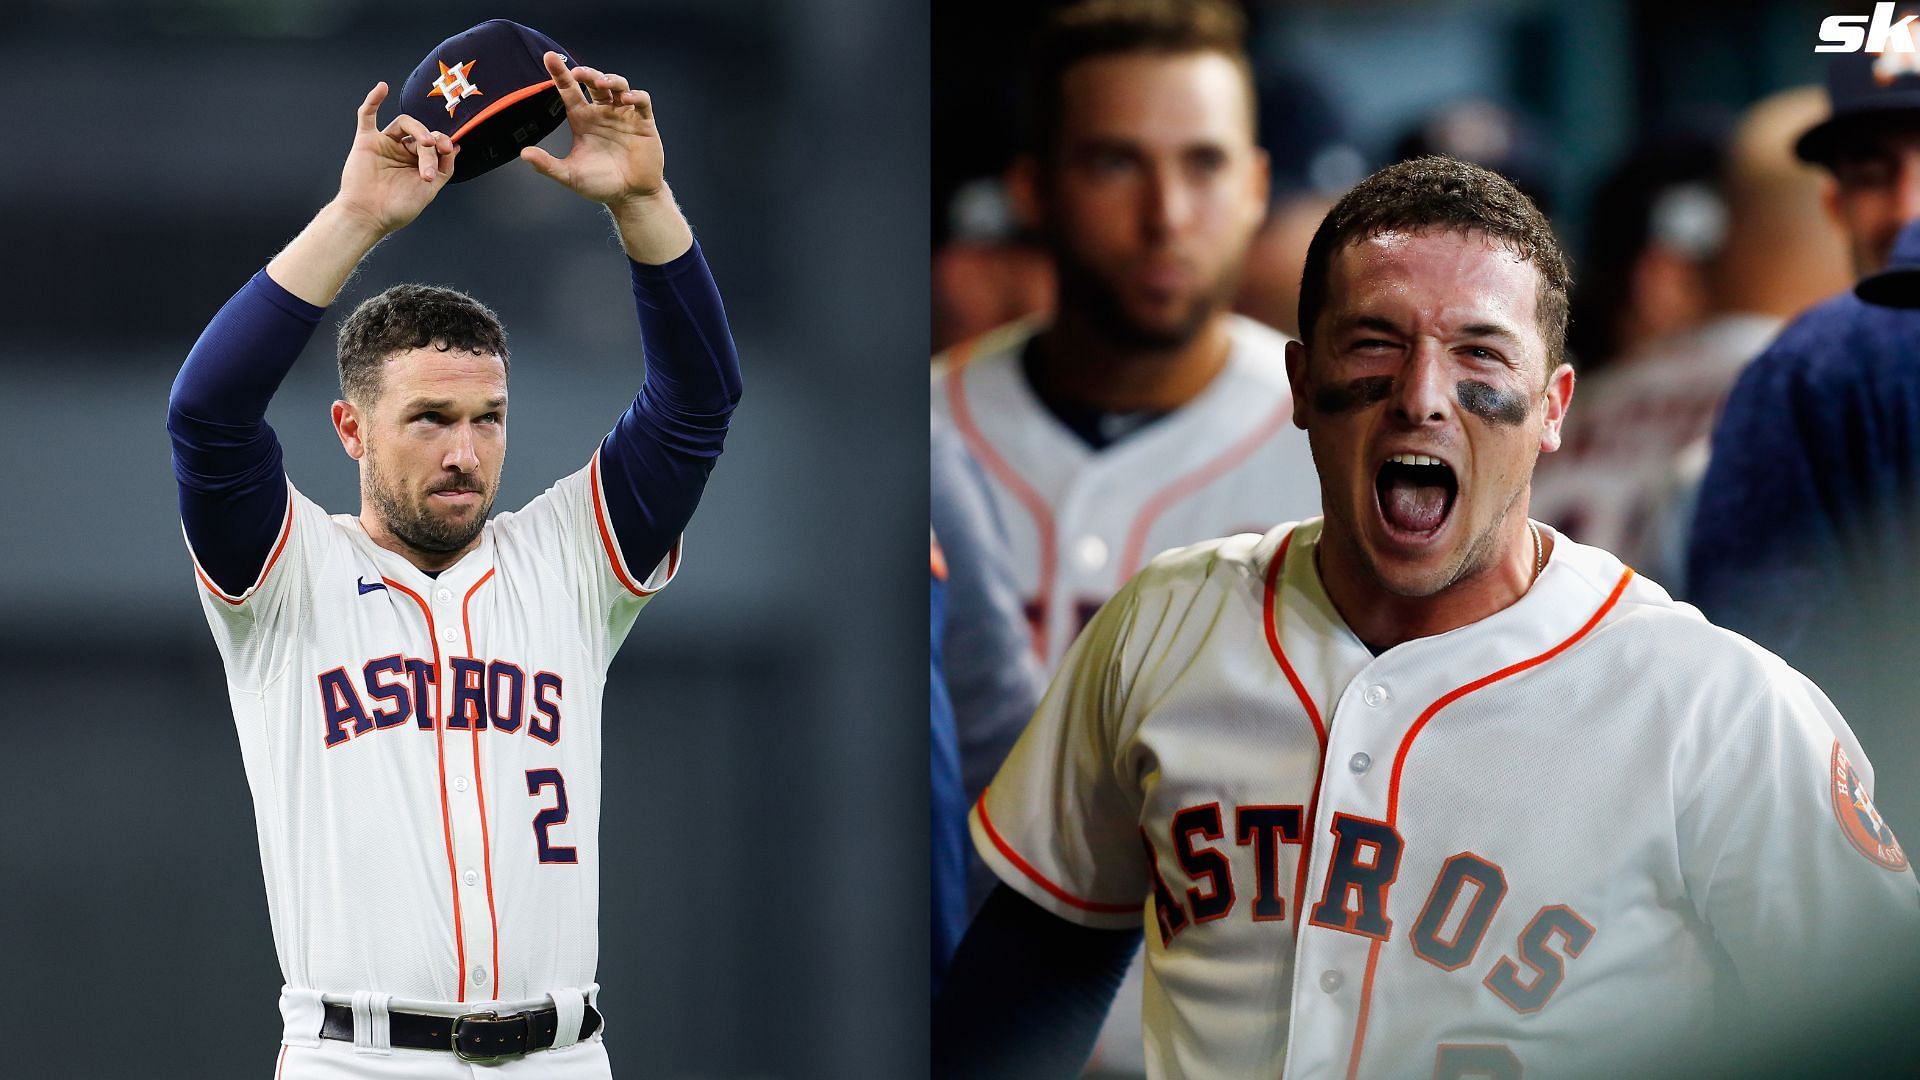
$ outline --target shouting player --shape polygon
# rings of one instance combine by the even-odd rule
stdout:
[[[574,142],[564,159],[531,147],[521,154],[536,170],[610,211],[626,252],[645,342],[646,374],[638,396],[587,464],[517,511],[488,520],[506,453],[508,358],[504,332],[490,310],[454,290],[402,284],[366,301],[341,324],[335,430],[361,477],[359,514],[330,516],[288,484],[265,408],[328,305],[373,246],[417,217],[459,167],[459,148],[408,115],[378,127],[384,82],[365,98],[337,196],[216,315],[175,380],[169,412],[183,520],[209,622],[223,657],[256,815],[275,944],[285,980],[280,1076],[470,1076],[469,1060],[501,1061],[507,1074],[586,1078],[609,1076],[595,999],[602,690],[606,668],[645,602],[675,575],[680,539],[719,451],[740,390],[737,360],[715,284],[663,177],[663,150],[647,94],[549,51],[543,59],[564,103]]]
[[[1076,643],[1028,729],[972,814],[975,844],[1003,881],[968,931],[935,1011],[935,1056],[940,1075],[1071,1075],[1144,922],[1149,972],[1144,1018],[1149,1072],[1160,1077],[1597,1075],[1641,1058],[1672,1068],[1672,1053],[1717,1018],[1854,1005],[1872,989],[1876,956],[1910,963],[1920,939],[1920,891],[1897,840],[1872,811],[1870,765],[1819,689],[1769,653],[1710,624],[1604,551],[1569,541],[1526,516],[1536,455],[1556,448],[1575,382],[1563,359],[1569,273],[1544,217],[1504,178],[1446,158],[1422,158],[1374,174],[1335,205],[1310,247],[1300,303],[1304,340],[1287,355],[1297,418],[1309,433],[1324,495],[1325,517],[1193,546],[1158,558],[1107,604]]]

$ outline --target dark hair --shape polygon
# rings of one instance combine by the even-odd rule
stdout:
[[[1246,85],[1251,135],[1257,128],[1257,98],[1251,66],[1245,51],[1246,21],[1239,8],[1225,0],[1080,0],[1054,11],[1044,22],[1029,50],[1025,135],[1028,147],[1043,164],[1051,164],[1062,116],[1062,84],[1065,74],[1077,64],[1098,57],[1128,54],[1178,55],[1210,51],[1225,56],[1242,72]]]
[[[505,366],[509,363],[506,333],[495,313],[475,299],[450,288],[402,283],[360,303],[342,323],[337,336],[338,374],[343,396],[359,405],[371,404],[379,394],[383,362],[400,353],[431,346],[442,351],[464,350],[497,355]]]
[[[1542,286],[1536,316],[1548,353],[1549,372],[1565,359],[1571,277],[1565,258],[1546,218],[1510,181],[1486,169],[1446,157],[1428,156],[1390,166],[1369,176],[1340,199],[1316,230],[1306,256],[1298,306],[1302,340],[1310,338],[1327,298],[1329,270],[1334,255],[1347,244],[1392,230],[1478,232],[1509,248],[1541,272]]]

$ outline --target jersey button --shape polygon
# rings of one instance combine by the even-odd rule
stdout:
[[[468,786],[468,782],[466,778],[462,777],[456,777],[453,781],[453,786],[456,791],[464,792]]]
[[[437,598],[443,602],[450,602],[453,598],[450,590],[442,588],[437,591]]]
[[[443,641],[450,644],[454,642],[456,637],[456,631],[450,626],[442,630],[441,635]]]
[[[474,871],[468,868],[463,875],[463,879],[467,885],[472,886],[478,884],[478,874]]]
[[[1082,537],[1075,545],[1074,552],[1076,560],[1085,571],[1096,571],[1104,568],[1108,560],[1109,552],[1107,544],[1097,536]]]
[[[485,983],[487,976],[487,970],[482,966],[477,966],[473,968],[471,975],[471,980],[476,987]]]
[[[1349,769],[1356,774],[1364,774],[1371,766],[1371,756],[1364,752],[1355,753],[1349,760]]]
[[[1362,696],[1366,706],[1378,708],[1390,699],[1390,693],[1384,685],[1376,684],[1366,688]]]
[[[1345,980],[1339,971],[1329,970],[1322,973],[1319,979],[1319,985],[1324,992],[1331,994],[1337,992],[1342,986]]]

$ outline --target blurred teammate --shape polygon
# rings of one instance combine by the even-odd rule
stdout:
[[[1591,311],[1591,318],[1620,323],[1608,337],[1636,342],[1623,355],[1580,358],[1606,361],[1581,370],[1581,407],[1567,419],[1561,451],[1540,461],[1533,486],[1534,514],[1584,543],[1603,547],[1684,598],[1686,538],[1714,418],[1738,374],[1770,342],[1785,320],[1847,285],[1846,250],[1824,213],[1822,174],[1792,156],[1793,141],[1825,112],[1823,96],[1816,87],[1779,92],[1749,108],[1724,152],[1674,170],[1673,162],[1688,156],[1658,143],[1654,149],[1667,172],[1635,199],[1645,246],[1622,272],[1618,309]],[[1637,230],[1616,220],[1594,226],[1618,234]]]
[[[1806,679],[1751,643],[1715,627],[1607,554],[1528,520],[1528,487],[1536,456],[1555,449],[1576,381],[1564,361],[1568,270],[1544,217],[1506,180],[1462,162],[1427,157],[1375,173],[1342,199],[1314,239],[1302,285],[1302,343],[1288,347],[1292,391],[1323,482],[1325,517],[1196,545],[1158,557],[1095,616],[971,818],[975,843],[1003,881],[968,931],[935,1009],[935,1075],[996,1078],[1070,1075],[1143,923],[1147,939],[1146,1049],[1150,1076],[1184,1078],[1665,1074],[1712,1025],[1830,1010],[1845,1020],[1920,949],[1920,891],[1898,842],[1872,809],[1872,773],[1842,719]]]
[[[1047,242],[1058,280],[1059,306],[1053,317],[1003,327],[937,358],[933,376],[933,413],[954,429],[984,474],[986,495],[1006,530],[1036,654],[1051,669],[1100,604],[1157,552],[1211,535],[1251,528],[1310,513],[1318,501],[1307,442],[1292,428],[1281,335],[1229,311],[1249,243],[1267,211],[1268,162],[1255,143],[1255,102],[1240,13],[1224,0],[1088,0],[1053,13],[1035,42],[1029,88],[1029,151],[1016,168],[1016,186]],[[1138,1036],[1129,1031],[1114,1038],[1115,1064],[1137,1059]],[[1127,1024],[1138,1011],[1122,1006],[1115,1021]],[[957,702],[964,747],[967,707]]]
[[[1849,292],[1824,302],[1793,321],[1739,379],[1713,435],[1712,458],[1701,486],[1689,551],[1689,597],[1710,617],[1776,651],[1815,680],[1855,724],[1863,744],[1890,771],[1920,768],[1920,732],[1911,702],[1919,689],[1910,666],[1889,657],[1920,637],[1920,355],[1920,313],[1872,306]],[[1835,59],[1827,78],[1832,114],[1799,137],[1797,153],[1832,173],[1831,207],[1860,276],[1885,268],[1903,227],[1920,219],[1920,75],[1912,53],[1846,54]],[[1880,808],[1896,829],[1920,824],[1920,788],[1903,784],[1886,790]]]
[[[1042,33],[1033,79],[1034,147],[1018,171],[1048,240],[1060,281],[1060,311],[1051,321],[1012,324],[938,358],[932,404],[984,469],[995,510],[1007,524],[1038,654],[1056,663],[1091,611],[1154,553],[1211,531],[1276,520],[1316,499],[1305,441],[1289,428],[1281,336],[1227,311],[1249,241],[1265,214],[1266,162],[1252,140],[1254,117],[1239,16],[1230,6],[1201,0],[1093,0],[1061,11]]]

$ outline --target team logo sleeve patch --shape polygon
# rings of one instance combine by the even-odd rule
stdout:
[[[1877,864],[1891,871],[1904,871],[1908,866],[1908,861],[1897,838],[1874,806],[1862,780],[1837,740],[1831,752],[1830,782],[1834,812],[1843,832],[1854,847]]]

